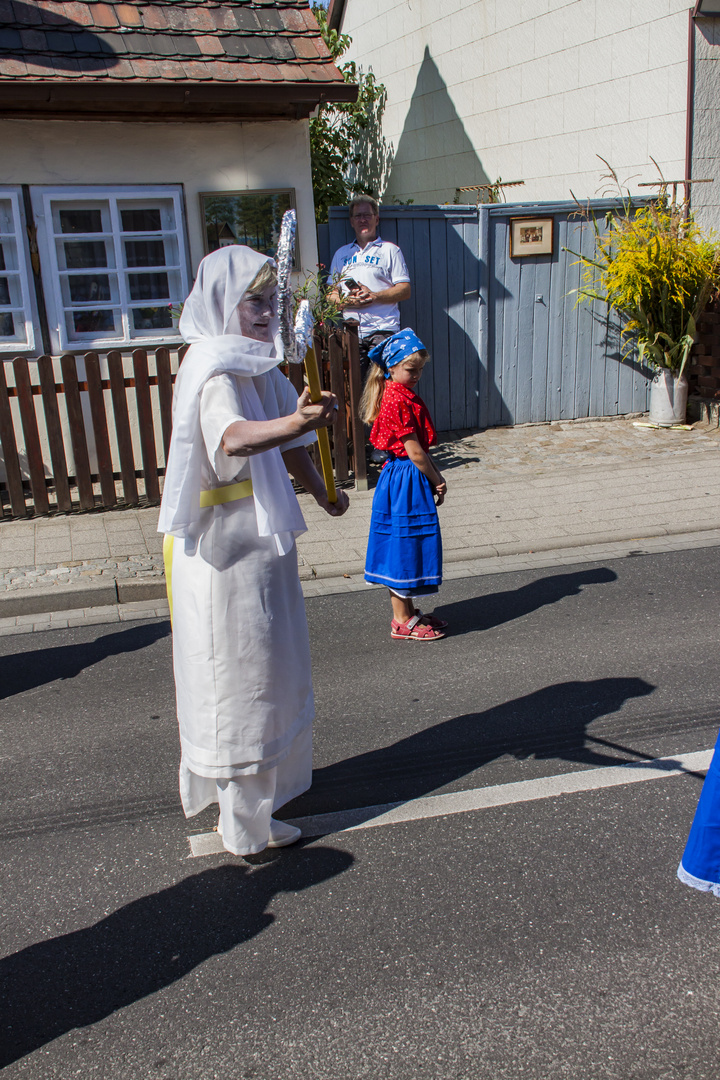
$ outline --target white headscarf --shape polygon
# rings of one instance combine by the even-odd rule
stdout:
[[[237,306],[264,263],[273,260],[247,247],[234,245],[216,250],[201,261],[195,284],[183,307],[179,328],[185,341],[192,344],[181,365],[175,384],[173,404],[173,430],[157,531],[184,538],[199,517],[202,463],[206,458],[200,423],[200,400],[203,387],[209,378],[222,372],[238,376],[243,414],[247,420],[269,420],[252,379],[271,370],[283,359],[276,317],[271,323],[272,343],[242,337]],[[306,527],[279,448],[248,457],[259,536],[274,535],[280,555],[291,550],[294,537]]]

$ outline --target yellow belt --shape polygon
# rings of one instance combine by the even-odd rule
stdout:
[[[253,494],[252,480],[248,479],[236,483],[200,492],[200,507],[203,508],[219,505],[244,498]]]
[[[250,496],[253,492],[252,481],[248,479],[243,481],[200,492],[200,507],[204,508],[233,501]],[[173,614],[172,585],[173,535],[165,534],[163,542],[163,549],[166,583],[170,612],[171,623]]]

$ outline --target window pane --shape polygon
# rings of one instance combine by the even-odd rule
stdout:
[[[5,256],[3,246],[4,245],[0,244],[0,270],[6,270],[7,268],[5,261]]]
[[[172,313],[168,305],[158,307],[138,308],[132,309],[134,329],[137,331],[142,330],[163,329],[172,327]]]
[[[10,305],[11,303],[9,284],[7,278],[0,278],[0,305]]]
[[[2,313],[0,316],[0,338],[5,337],[14,337],[15,333],[13,317],[12,313]]]
[[[74,329],[78,333],[92,333],[114,331],[115,327],[114,313],[110,310],[94,310],[90,311],[76,311],[72,313]]]
[[[104,267],[108,265],[105,243],[101,241],[88,241],[84,242],[68,242],[64,244],[66,264],[68,269],[78,269]]]
[[[101,209],[59,209],[59,216],[61,233],[86,233],[103,232]]]
[[[161,222],[161,214],[159,208],[141,208],[135,209],[121,210],[122,228],[124,232],[145,232],[160,231],[162,227]]]
[[[164,244],[162,240],[153,241],[125,241],[126,265],[130,267],[159,266],[166,265]]]
[[[71,301],[75,303],[86,303],[96,301],[107,301],[111,299],[109,276],[105,275],[79,275],[68,277],[68,281]]]
[[[169,298],[168,273],[152,273],[150,274],[128,274],[130,300],[149,300]]]

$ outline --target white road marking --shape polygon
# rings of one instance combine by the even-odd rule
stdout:
[[[300,828],[304,837],[316,837],[467,812],[572,794],[707,770],[714,750],[704,750],[645,761],[590,770],[582,770],[529,780],[420,798],[404,802],[380,805],[294,819],[288,822]],[[221,837],[214,831],[188,837],[192,858],[224,852]]]

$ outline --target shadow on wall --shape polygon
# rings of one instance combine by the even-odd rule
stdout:
[[[396,150],[383,201],[412,199],[416,202],[429,204],[452,202],[457,187],[486,184],[490,181],[460,118],[444,81],[429,51],[426,47],[402,133]],[[475,202],[471,197],[464,201]]]

